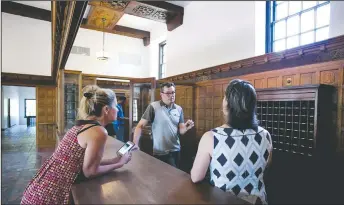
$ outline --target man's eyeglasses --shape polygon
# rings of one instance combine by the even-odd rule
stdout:
[[[174,95],[176,93],[174,92],[168,93],[160,92],[167,95]]]

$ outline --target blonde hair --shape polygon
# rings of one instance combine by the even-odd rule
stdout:
[[[85,87],[84,87],[82,91],[83,92],[83,96],[80,102],[78,112],[78,119],[80,120],[84,120],[88,117],[91,116],[95,116],[100,117],[102,113],[102,108],[107,105],[111,107],[116,101],[116,97],[115,93],[111,90],[109,89],[105,89],[101,88],[96,85],[89,85]]]

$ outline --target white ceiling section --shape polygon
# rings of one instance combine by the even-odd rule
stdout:
[[[27,5],[43,9],[51,11],[51,1],[14,1],[14,2]]]
[[[186,7],[190,2],[191,4],[191,1],[166,1],[166,2],[177,5],[182,7]]]
[[[121,18],[116,25],[118,25],[133,28],[146,31],[152,31],[154,28],[159,27],[166,27],[166,24],[148,19],[135,16],[127,14],[124,14]]]

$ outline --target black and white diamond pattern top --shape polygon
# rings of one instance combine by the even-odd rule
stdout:
[[[227,192],[231,192],[239,197],[254,203],[259,199],[263,204],[267,204],[267,200],[264,182],[263,179],[263,175],[267,162],[269,156],[272,151],[272,144],[271,137],[268,131],[259,126],[256,130],[251,129],[241,130],[230,128],[223,128],[219,127],[212,130],[214,137],[214,148],[210,165],[211,182],[214,186],[218,187]]]

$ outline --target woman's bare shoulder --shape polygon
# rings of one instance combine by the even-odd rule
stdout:
[[[78,135],[83,139],[84,139],[83,141],[87,143],[96,141],[97,142],[101,142],[106,140],[108,135],[107,130],[102,126],[95,126],[86,130]],[[89,127],[89,125],[84,125],[86,126],[82,129]]]
[[[213,145],[214,141],[213,139],[213,135],[212,131],[208,131],[204,133],[200,141],[200,145],[198,146],[200,146],[202,150],[207,150],[210,154],[212,151]]]
[[[213,138],[213,132],[212,131],[208,131],[203,134],[202,138],[206,138],[204,139],[208,140]]]

